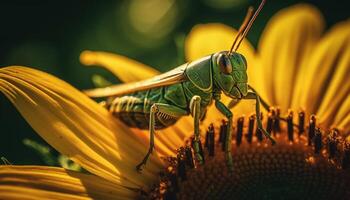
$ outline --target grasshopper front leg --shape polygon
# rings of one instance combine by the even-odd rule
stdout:
[[[250,96],[252,97],[247,97],[248,99],[252,99],[257,98],[254,96],[258,96],[260,100],[260,102],[262,105],[266,110],[266,111],[270,111],[271,106],[263,99],[262,99],[253,87],[249,85],[250,86],[248,86],[251,91],[252,89],[253,95]],[[279,117],[277,118],[283,121],[287,122],[287,119],[283,117]],[[293,126],[297,128],[299,127],[298,125],[293,123]]]
[[[255,99],[256,101],[256,117],[258,129],[264,133],[265,137],[266,137],[270,140],[272,144],[273,144],[277,143],[275,141],[267,131],[263,128],[262,123],[260,116],[260,99],[259,95],[258,95],[253,91],[249,91],[246,96],[243,97],[243,99]],[[263,106],[268,110],[268,106],[265,102],[266,106],[267,107]]]
[[[245,99],[256,99],[256,96],[259,96],[260,102],[262,106],[263,106],[266,111],[270,111],[271,106],[263,99],[260,96],[252,86],[248,85],[248,88],[252,91],[246,95],[246,96],[242,98]],[[228,108],[231,109],[237,105],[240,101],[242,99],[235,99],[235,98],[231,100],[227,105]],[[251,93],[253,94],[250,94]]]
[[[267,102],[260,98],[260,97],[254,88],[249,85],[250,86],[248,86],[251,91],[248,92],[246,96],[242,97],[242,99],[252,99],[256,100],[256,116],[258,129],[263,132],[266,137],[270,140],[272,144],[273,144],[277,143],[275,141],[267,131],[263,128],[262,123],[260,116],[260,103],[262,104],[264,108],[268,111],[270,111],[270,107]],[[229,108],[231,108],[238,104],[240,102],[236,100],[238,99],[233,99],[228,103]],[[287,120],[279,116],[279,119],[284,120],[286,121]]]
[[[193,96],[190,102],[190,110],[192,117],[193,115],[194,123],[194,138],[193,145],[194,151],[196,158],[199,163],[199,164],[203,164],[203,159],[200,153],[200,148],[199,144],[200,136],[199,124],[200,118],[200,107],[201,97],[196,95],[194,96]]]
[[[257,92],[252,86],[248,85],[248,87],[251,91],[252,89],[253,94],[254,94],[259,97],[260,102],[262,105],[266,110],[266,111],[270,111],[271,106],[263,99],[262,99],[258,93]],[[252,97],[254,98],[254,95]]]
[[[232,129],[232,121],[233,115],[231,111],[218,99],[216,99],[215,104],[216,108],[224,115],[227,117],[228,121],[228,126],[226,135],[225,148],[225,152],[226,156],[227,164],[230,170],[234,169],[233,168],[233,163],[231,151],[231,147]]]

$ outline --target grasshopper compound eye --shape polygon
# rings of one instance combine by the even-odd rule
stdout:
[[[217,60],[217,64],[219,65],[220,69],[221,72],[225,74],[230,74],[232,71],[232,66],[230,61],[226,54],[220,54]]]

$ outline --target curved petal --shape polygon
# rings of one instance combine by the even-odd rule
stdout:
[[[106,110],[70,85],[48,74],[32,69],[24,67],[7,67],[0,69],[0,91],[5,94],[37,133],[62,154],[66,155],[92,173],[104,178],[116,184],[132,187],[148,187],[144,185],[149,183],[157,178],[157,169],[161,166],[158,156],[152,156],[153,162],[148,163],[149,168],[145,169],[142,176],[135,170],[135,166],[141,161],[148,147],[142,144],[134,133],[125,125],[120,122]]]
[[[339,112],[341,106],[349,96],[350,92],[350,83],[349,79],[350,71],[350,20],[340,23],[333,27],[330,31],[315,49],[308,65],[309,69],[308,73],[309,75],[308,80],[305,80],[304,90],[305,98],[303,98],[303,102],[310,110],[310,112],[317,112],[317,116],[320,116],[320,121],[326,126],[330,126],[335,119],[334,117]],[[348,107],[347,110],[343,110],[344,113],[349,113],[350,107]]]
[[[236,30],[230,27],[223,24],[215,23],[208,24],[201,24],[194,26],[189,34],[186,39],[185,44],[185,53],[187,61],[192,61],[210,54],[215,53],[221,51],[226,51],[230,50],[232,44],[235,36],[236,36],[237,32]],[[238,52],[243,54],[246,58],[248,63],[250,63],[254,56],[254,50],[252,46],[247,39],[244,39],[241,45],[238,50]]]
[[[342,130],[346,130],[344,131],[345,135],[349,136],[350,135],[349,131],[350,123],[350,116],[348,113],[348,115],[344,117],[340,123],[336,124],[336,126]]]
[[[94,51],[83,51],[80,56],[80,60],[84,65],[91,66],[91,65],[98,66],[105,68],[110,71],[123,82],[132,82],[141,80],[152,77],[159,74],[159,71],[152,68],[141,63],[123,56],[111,53]]]
[[[133,199],[137,197],[137,193],[131,190],[114,184],[96,176],[70,171],[62,168],[38,166],[0,166],[0,199],[31,199],[36,200],[43,199],[53,199],[60,200],[71,199],[75,200],[102,199]]]
[[[333,116],[330,118],[333,119],[332,126],[340,129],[348,134],[350,134],[350,95],[349,95],[345,98],[347,99],[343,101],[340,107],[333,118]]]
[[[300,81],[298,75],[302,75],[306,69],[300,67],[309,57],[313,46],[318,40],[323,30],[324,24],[321,14],[315,7],[304,4],[299,4],[280,11],[271,18],[266,27],[260,39],[258,49],[263,72],[261,75],[265,80],[263,85],[268,94],[267,100],[274,105],[279,105],[282,111],[286,111],[291,106],[294,90],[298,91],[298,87],[302,87],[302,81]]]

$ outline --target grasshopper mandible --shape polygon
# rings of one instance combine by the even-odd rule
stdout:
[[[142,129],[149,129],[150,137],[150,144],[148,152],[140,164],[136,166],[136,170],[141,170],[141,167],[145,164],[153,150],[155,130],[167,127],[173,125],[180,117],[191,114],[194,120],[194,137],[193,146],[195,157],[200,164],[204,162],[200,153],[199,146],[200,134],[199,123],[204,117],[208,106],[214,101],[216,108],[228,119],[228,127],[232,127],[232,113],[229,108],[220,101],[221,92],[235,100],[229,105],[233,106],[242,99],[256,99],[256,113],[258,128],[274,143],[273,139],[267,131],[263,129],[260,117],[260,99],[254,89],[248,85],[247,68],[247,63],[244,56],[236,52],[238,48],[264,4],[266,0],[262,0],[256,12],[252,15],[253,8],[249,8],[248,12],[236,36],[230,51],[222,51],[182,65],[168,72],[143,81],[116,85],[104,88],[86,90],[85,93],[91,97],[109,97],[105,103],[106,108],[122,121],[130,126]],[[227,132],[225,152],[228,166],[232,168],[231,146],[232,128],[228,128]],[[265,108],[268,109],[268,105],[262,101]]]

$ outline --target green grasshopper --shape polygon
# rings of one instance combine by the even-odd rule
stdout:
[[[150,144],[148,152],[140,164],[135,167],[139,172],[144,164],[145,165],[154,147],[154,140],[155,130],[167,127],[172,125],[181,117],[191,114],[194,120],[194,135],[193,146],[195,157],[200,164],[204,162],[200,152],[199,142],[200,138],[199,122],[204,118],[207,108],[214,100],[216,108],[228,119],[228,127],[232,127],[232,113],[229,108],[220,101],[220,97],[222,92],[233,99],[229,107],[235,106],[242,99],[256,99],[256,114],[258,127],[273,143],[275,142],[268,132],[262,128],[262,123],[260,117],[260,101],[259,97],[253,88],[248,85],[247,68],[247,63],[244,56],[236,52],[239,46],[265,2],[263,0],[252,18],[252,8],[249,9],[246,17],[240,28],[231,48],[230,51],[222,51],[182,65],[168,72],[143,81],[138,82],[115,85],[108,87],[89,90],[84,92],[91,97],[109,97],[104,104],[106,108],[127,125],[143,129],[149,129],[150,137]],[[232,128],[228,128],[227,133],[225,150],[228,167],[233,168],[231,152],[231,146]],[[268,105],[263,103],[264,107],[268,109]]]

